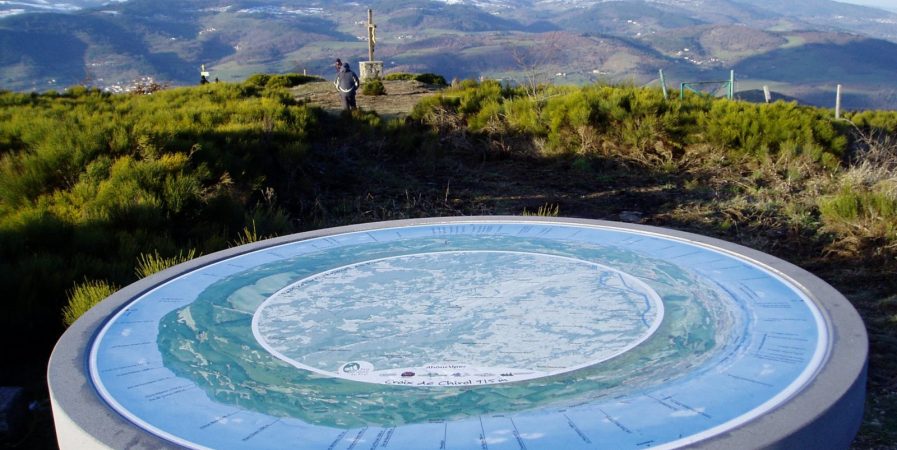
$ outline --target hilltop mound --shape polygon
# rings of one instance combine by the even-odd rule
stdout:
[[[385,80],[383,82],[387,95],[375,96],[362,95],[360,90],[356,98],[358,106],[361,110],[374,111],[381,116],[387,118],[399,117],[408,115],[416,104],[425,96],[435,93],[443,89],[443,87],[427,84],[413,80]],[[294,97],[320,107],[331,112],[339,112],[343,107],[338,93],[331,80],[304,84],[291,89]]]

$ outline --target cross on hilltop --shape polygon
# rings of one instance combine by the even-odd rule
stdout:
[[[374,54],[376,43],[376,30],[377,26],[373,21],[373,13],[372,9],[368,9],[368,21],[367,25],[368,33],[368,41],[369,59],[368,61],[364,61],[359,64],[360,78],[363,81],[370,79],[376,79],[380,78],[383,71],[383,61],[374,61]]]

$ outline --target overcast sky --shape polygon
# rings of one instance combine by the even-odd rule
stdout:
[[[897,0],[836,0],[841,2],[848,3],[877,7],[893,11],[897,11]]]

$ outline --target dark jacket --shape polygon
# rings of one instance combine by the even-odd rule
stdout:
[[[338,75],[336,83],[340,92],[346,93],[355,91],[359,85],[359,80],[355,73],[351,71],[347,64],[343,64]]]

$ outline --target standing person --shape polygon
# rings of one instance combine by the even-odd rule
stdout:
[[[340,58],[336,58],[334,66],[335,68],[336,74],[335,78],[333,82],[334,86],[338,88],[339,80],[339,75],[342,68],[342,62]]]
[[[352,110],[357,108],[355,98],[357,89],[359,85],[359,80],[356,74],[351,69],[348,63],[342,63],[336,83],[339,92],[342,100],[343,106],[345,110]]]

